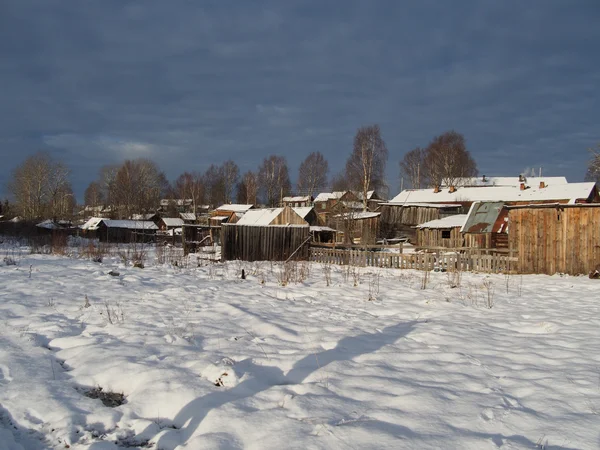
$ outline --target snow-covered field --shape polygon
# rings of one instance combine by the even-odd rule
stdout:
[[[115,257],[98,264],[88,260],[47,255],[13,254],[0,249],[0,257],[13,255],[17,266],[0,261],[0,449],[112,449],[116,448],[191,449],[438,449],[443,448],[600,449],[600,282],[583,277],[514,276],[465,274],[458,280],[448,273],[431,273],[428,280],[415,271],[355,269],[304,264],[285,269],[274,263],[235,263],[183,268],[149,263],[144,270],[125,265]],[[124,394],[126,403],[113,408],[85,395],[92,389]],[[239,279],[243,267],[248,275],[246,280]],[[331,269],[331,286],[326,284]]]

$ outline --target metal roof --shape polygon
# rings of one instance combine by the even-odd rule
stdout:
[[[475,202],[471,207],[466,220],[460,232],[479,233],[489,233],[494,231],[493,227],[501,214],[504,206],[504,202]]]

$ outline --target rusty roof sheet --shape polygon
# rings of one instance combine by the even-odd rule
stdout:
[[[504,202],[474,202],[471,207],[461,232],[474,233],[487,233],[494,232],[494,225],[501,214],[504,206]]]

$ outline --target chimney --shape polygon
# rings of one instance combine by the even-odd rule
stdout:
[[[434,188],[434,193],[438,193],[440,192],[440,188],[437,184]]]
[[[456,187],[452,185],[451,187],[450,185],[449,191],[450,193],[454,193],[456,191]]]
[[[520,190],[523,191],[524,191],[526,187],[525,188],[525,183],[521,182],[520,185]]]
[[[542,189],[546,187],[546,186],[544,181],[540,181],[539,186],[540,189]]]
[[[526,179],[524,175],[522,174],[520,174],[518,180],[520,180],[518,181],[522,183],[526,181]]]
[[[483,183],[487,182],[487,180],[486,175],[483,175],[482,178],[482,182],[485,182]]]

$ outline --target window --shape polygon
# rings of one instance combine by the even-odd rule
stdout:
[[[321,205],[321,209],[324,209],[322,210],[326,209],[326,205],[327,206],[325,202],[324,201]]]
[[[449,230],[442,230],[442,239],[450,239],[451,237],[451,231]]]

